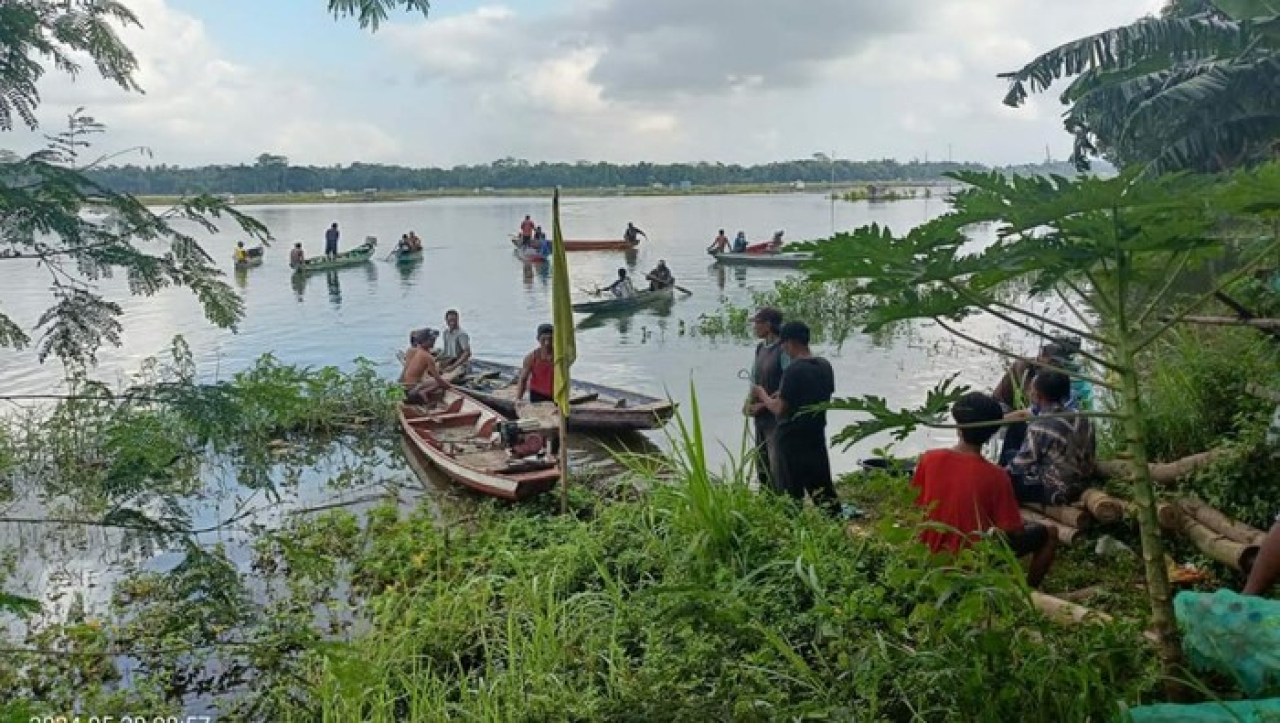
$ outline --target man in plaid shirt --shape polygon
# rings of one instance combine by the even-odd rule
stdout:
[[[1017,499],[1021,502],[1044,504],[1068,504],[1078,499],[1095,470],[1096,441],[1093,428],[1088,418],[1080,416],[1056,416],[1071,414],[1064,406],[1071,394],[1070,378],[1059,372],[1043,370],[1036,375],[1032,384],[1032,396],[1038,407],[1037,416],[1031,419],[1026,436],[1017,454],[1008,467]]]

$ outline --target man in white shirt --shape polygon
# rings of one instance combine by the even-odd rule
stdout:
[[[604,287],[603,291],[609,291],[617,298],[629,298],[635,296],[635,290],[630,280],[627,275],[625,268],[618,270],[618,279],[610,285]]]
[[[440,356],[442,372],[448,372],[459,368],[465,373],[472,354],[469,336],[460,326],[459,314],[457,310],[451,309],[445,313],[445,321],[446,327],[442,336],[442,347]]]

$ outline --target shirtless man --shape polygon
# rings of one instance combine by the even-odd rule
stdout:
[[[410,335],[411,347],[405,357],[400,384],[405,390],[405,402],[411,404],[430,404],[434,399],[438,400],[445,390],[451,386],[441,375],[440,371],[430,350],[439,334],[436,330],[428,328],[414,332]]]

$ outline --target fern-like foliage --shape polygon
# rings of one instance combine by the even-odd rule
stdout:
[[[381,23],[387,19],[390,10],[402,8],[409,12],[419,12],[425,16],[430,10],[430,0],[329,0],[328,9],[338,19],[354,16],[361,27],[376,31]]]
[[[1272,159],[1280,133],[1280,88],[1274,80],[1280,72],[1280,13],[1272,4],[1258,0],[1197,0],[1174,3],[1161,15],[1078,39],[1043,53],[1018,70],[1000,75],[1011,83],[1004,102],[1012,107],[1022,105],[1032,93],[1047,91],[1058,79],[1075,78],[1059,98],[1068,108],[1063,125],[1074,138],[1073,162],[1086,170],[1092,157],[1101,156],[1121,167],[1137,166],[1156,174],[1186,170],[1209,173]]]

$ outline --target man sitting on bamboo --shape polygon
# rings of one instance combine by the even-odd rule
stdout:
[[[1069,504],[1078,500],[1096,469],[1096,438],[1088,417],[1077,416],[1064,406],[1071,395],[1071,380],[1059,371],[1041,370],[1033,379],[1031,392],[1032,400],[1038,411],[1030,420],[1025,438],[1017,454],[1007,467],[1019,502],[1054,505]]]
[[[430,405],[443,397],[444,391],[451,386],[441,375],[439,368],[430,350],[434,344],[438,335],[436,330],[428,328],[413,332],[410,336],[411,348],[405,356],[401,379],[401,384],[405,390],[405,403],[410,404]]]

